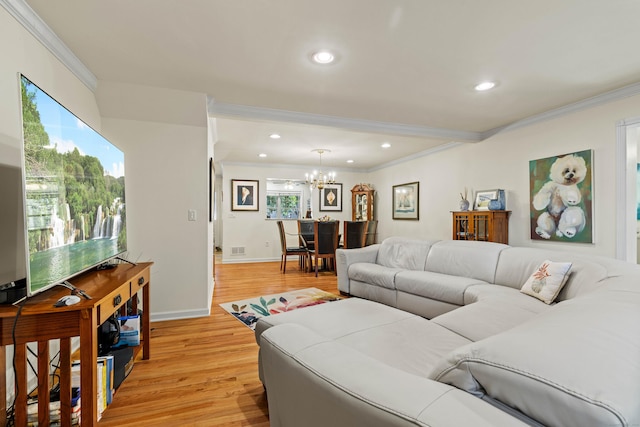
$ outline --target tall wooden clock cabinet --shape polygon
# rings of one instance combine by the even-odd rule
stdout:
[[[369,184],[357,184],[351,189],[352,195],[352,221],[370,221],[374,219],[374,195],[375,191]]]

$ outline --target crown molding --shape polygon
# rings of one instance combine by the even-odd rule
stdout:
[[[479,142],[498,134],[542,122],[632,96],[640,94],[640,83],[636,83],[617,89],[519,120],[510,124],[481,132],[457,130],[403,124],[399,123],[373,121],[257,107],[233,104],[217,103],[214,98],[208,96],[207,106],[210,116],[220,116],[269,120],[334,127],[364,132],[393,134],[420,137],[449,139],[453,141]],[[97,88],[97,78],[35,12],[24,0],[0,0],[0,4],[28,31],[94,93]],[[418,153],[415,155],[419,157],[426,154]]]
[[[443,151],[451,149],[459,146],[465,144],[465,142],[460,142],[452,141],[427,150],[422,151],[414,154],[385,163],[375,166],[367,170],[367,172],[372,172],[410,161],[419,158],[437,153]]]
[[[229,166],[250,167],[254,168],[275,169],[299,169],[303,171],[306,169],[317,168],[317,165],[303,165],[280,163],[271,163],[249,162],[244,162],[228,161],[222,160],[222,161],[215,162],[222,166],[220,167]],[[370,169],[362,168],[334,167],[329,167],[332,171],[348,173],[365,173],[370,172]]]
[[[554,119],[565,115],[570,114],[636,95],[640,94],[640,83],[636,83],[620,88],[560,107],[517,121],[507,125],[489,130],[481,133],[482,141],[499,133],[510,131],[534,124]]]
[[[388,167],[407,162],[411,160],[430,155],[457,147],[465,144],[465,142],[450,142],[445,144],[404,157],[382,164],[367,168],[358,168],[332,167],[331,169],[338,172],[357,173],[371,173]],[[291,169],[295,168],[304,170],[305,166],[286,164],[265,163],[251,162],[243,162],[223,161],[225,160],[218,162],[223,169],[225,165],[232,166],[283,169]]]
[[[274,121],[323,126],[338,128],[371,133],[380,133],[431,138],[438,138],[471,142],[479,142],[482,138],[482,134],[478,132],[453,130],[388,122],[383,122],[324,115],[267,108],[233,104],[218,103],[212,97],[208,97],[208,111],[211,116],[218,117],[228,117]]]
[[[75,55],[66,45],[54,32],[35,12],[24,0],[0,0],[0,4],[28,31],[59,60],[85,85],[94,93],[97,86],[97,78],[93,74]]]

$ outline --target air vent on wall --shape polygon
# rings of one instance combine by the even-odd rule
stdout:
[[[231,250],[231,254],[232,256],[245,255],[245,247],[232,247]]]

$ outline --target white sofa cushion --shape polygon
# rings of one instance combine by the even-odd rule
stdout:
[[[366,263],[356,263],[349,266],[348,273],[350,279],[352,280],[395,290],[395,276],[402,270],[399,268],[391,268],[376,264]]]
[[[432,371],[431,378],[457,387],[490,401],[501,402],[546,425],[607,426],[627,426],[640,424],[640,407],[636,398],[640,395],[640,305],[640,293],[608,290],[601,290],[554,306],[527,322],[499,334],[455,350]]]
[[[381,244],[378,253],[376,263],[386,267],[413,270],[424,270],[427,256],[432,246],[436,241],[422,240],[397,237],[391,237],[384,240]]]
[[[392,427],[441,426],[506,427],[525,427],[533,424],[522,422],[505,412],[461,390],[404,371],[392,365],[381,362],[349,346],[327,338],[300,325],[286,324],[269,329],[261,338],[261,352],[265,375],[265,385],[268,395],[270,425],[274,427],[283,426],[323,427],[334,426],[365,427],[379,426]]]
[[[266,330],[273,326],[286,323],[294,323],[302,325],[326,337],[333,339],[363,330],[418,316],[378,303],[358,298],[350,298],[343,300],[315,306],[271,316],[260,318],[255,329],[256,342],[260,343],[260,335]]]
[[[464,296],[465,290],[471,286],[487,283],[477,279],[460,276],[456,276],[426,271],[401,271],[396,275],[395,282],[396,290],[415,295],[462,306],[464,303]]]
[[[487,338],[512,328],[533,318],[550,306],[514,291],[518,295],[513,295],[514,298],[501,297],[479,301],[454,310],[431,319],[434,322],[474,342]],[[524,304],[519,304],[516,297],[522,297],[532,301],[536,301],[542,310],[532,309]]]
[[[455,241],[441,241],[434,244],[428,254],[425,269],[433,272],[456,276],[460,276],[477,279],[490,283],[494,283],[496,267],[501,252],[510,246],[497,243],[470,241]]]
[[[421,317],[417,316],[365,329],[336,338],[337,342],[344,344],[380,361],[403,371],[426,378],[430,372],[441,359],[456,348],[468,344],[469,340]]]
[[[594,256],[581,255],[568,251],[556,251],[533,248],[511,247],[501,252],[495,276],[495,284],[520,289],[530,276],[544,260],[548,260],[556,262],[572,262],[571,275],[555,301],[561,301],[591,292],[599,287],[601,281],[613,275],[624,274],[624,263],[617,260]]]

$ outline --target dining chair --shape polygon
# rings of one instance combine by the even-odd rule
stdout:
[[[337,274],[335,266],[335,254],[338,246],[339,234],[339,221],[314,221],[314,249],[309,251],[311,258],[315,265],[315,275],[318,276],[318,264],[320,259],[332,265],[334,271]]]
[[[299,264],[302,268],[303,265],[306,272],[307,268],[307,265],[310,265],[310,257],[309,252],[306,247],[297,246],[295,247],[288,247],[286,240],[286,234],[284,227],[283,221],[279,220],[277,222],[280,238],[282,255],[281,256],[281,262],[280,269],[284,275],[286,272],[286,268],[287,256],[292,255],[297,255],[299,258]]]
[[[365,245],[366,233],[366,229],[367,221],[344,221],[344,231],[343,236],[344,242],[343,247],[347,249],[360,248]]]
[[[376,237],[378,221],[376,220],[371,220],[367,222],[364,242],[364,246],[367,246],[372,245],[376,243]]]
[[[310,250],[314,250],[314,220],[307,220],[300,219],[298,222],[298,230],[300,246],[305,247]]]

